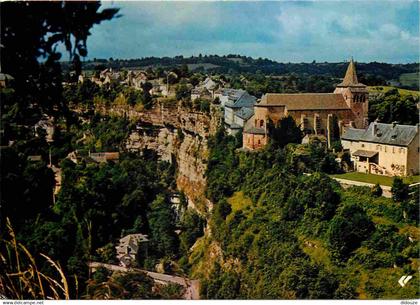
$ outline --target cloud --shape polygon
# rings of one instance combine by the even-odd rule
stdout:
[[[270,58],[281,61],[341,61],[352,55],[359,61],[374,61],[406,62],[418,60],[419,26],[418,16],[419,12],[418,3],[413,1],[396,2],[392,1],[288,2],[104,2],[104,6],[120,7],[122,17],[99,25],[94,28],[88,43],[90,57],[138,58],[148,56],[162,56],[210,54],[222,54],[237,53],[249,56]]]

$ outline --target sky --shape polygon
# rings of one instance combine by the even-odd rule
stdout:
[[[237,1],[209,2],[196,1],[190,2],[160,1],[110,1],[102,2],[102,8],[115,7],[119,8],[121,17],[95,25],[88,40],[88,58],[137,58],[153,56],[157,57],[182,55],[185,57],[202,54],[238,54],[247,56],[267,58],[281,62],[310,62],[314,60],[321,62],[335,62],[348,60],[352,56],[359,62],[375,61],[397,63],[418,62],[420,45],[419,30],[419,2],[406,0],[384,1],[365,1],[270,1],[241,2]]]

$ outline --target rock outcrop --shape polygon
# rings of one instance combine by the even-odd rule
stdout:
[[[136,130],[131,133],[126,143],[127,150],[140,152],[144,149],[155,150],[162,160],[176,163],[177,167],[176,183],[179,190],[185,193],[189,200],[190,204],[200,212],[204,213],[212,208],[211,202],[205,198],[206,179],[205,175],[207,167],[208,153],[208,147],[207,143],[209,135],[215,133],[221,121],[221,113],[219,108],[213,106],[210,113],[191,111],[176,104],[171,106],[160,105],[150,110],[137,111],[131,107],[95,107],[101,114],[125,116],[136,123]]]

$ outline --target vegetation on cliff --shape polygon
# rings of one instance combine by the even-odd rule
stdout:
[[[202,277],[202,297],[212,299],[247,298],[309,298],[313,299],[394,298],[416,298],[420,295],[417,288],[418,278],[415,272],[418,266],[418,242],[412,239],[418,238],[418,214],[410,207],[418,200],[415,193],[408,198],[394,202],[390,199],[373,196],[368,188],[356,187],[344,190],[333,180],[319,171],[318,163],[326,158],[327,153],[316,145],[309,158],[297,159],[293,156],[302,145],[289,144],[284,148],[270,147],[258,153],[235,152],[235,139],[220,132],[210,142],[210,161],[208,171],[208,195],[216,203],[209,223],[212,233],[200,242],[191,255],[196,267],[191,270]],[[404,273],[415,276],[410,284],[400,289],[397,281]],[[302,175],[308,171],[315,171],[310,175]]]

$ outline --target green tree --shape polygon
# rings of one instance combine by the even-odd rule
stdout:
[[[191,247],[199,237],[203,236],[204,232],[204,221],[197,212],[189,208],[183,215],[181,220],[181,224],[182,232],[180,235],[180,247],[183,252],[187,253]]]
[[[279,121],[278,126],[274,126],[273,122],[269,121],[268,126],[268,130],[270,137],[271,145],[276,148],[279,147],[281,148],[285,146],[290,143],[301,143],[302,137],[302,133],[299,127],[297,127],[296,123],[291,116],[288,116],[283,118]]]
[[[376,185],[375,183],[375,187],[374,185],[371,190],[371,194],[376,197],[378,197],[382,196],[383,191],[380,185],[379,184],[378,182]]]
[[[1,62],[2,72],[14,76],[14,87],[16,94],[14,102],[20,111],[15,118],[20,120],[28,117],[28,113],[39,106],[44,112],[55,114],[55,108],[63,112],[66,108],[61,95],[62,89],[61,67],[59,61],[62,54],[56,49],[59,42],[64,45],[69,54],[75,70],[76,75],[80,74],[81,68],[80,56],[85,57],[87,53],[87,39],[94,24],[98,24],[105,20],[111,20],[116,14],[119,9],[106,9],[99,11],[100,1],[78,2],[57,1],[53,2],[40,2],[22,1],[20,2],[2,2],[0,11],[1,17],[1,33],[2,51]],[[9,111],[11,105],[4,105],[3,110]],[[33,104],[37,107],[27,107]]]
[[[160,256],[171,256],[177,254],[178,244],[178,238],[175,232],[175,214],[168,201],[163,195],[158,195],[151,205],[151,210],[148,215],[150,230],[150,238],[153,251]]]
[[[370,218],[359,204],[352,203],[348,203],[331,219],[327,233],[327,239],[329,247],[331,250],[334,258],[340,260],[344,260],[348,259],[352,252],[359,247],[362,241],[368,238],[374,228],[374,226]]]
[[[409,193],[409,189],[408,185],[403,182],[402,178],[398,177],[394,177],[391,189],[392,197],[394,201],[399,202],[404,201],[409,198],[408,197]]]
[[[176,96],[177,100],[185,99],[190,97],[190,91],[186,84],[182,83],[183,84],[179,84],[176,89]]]

